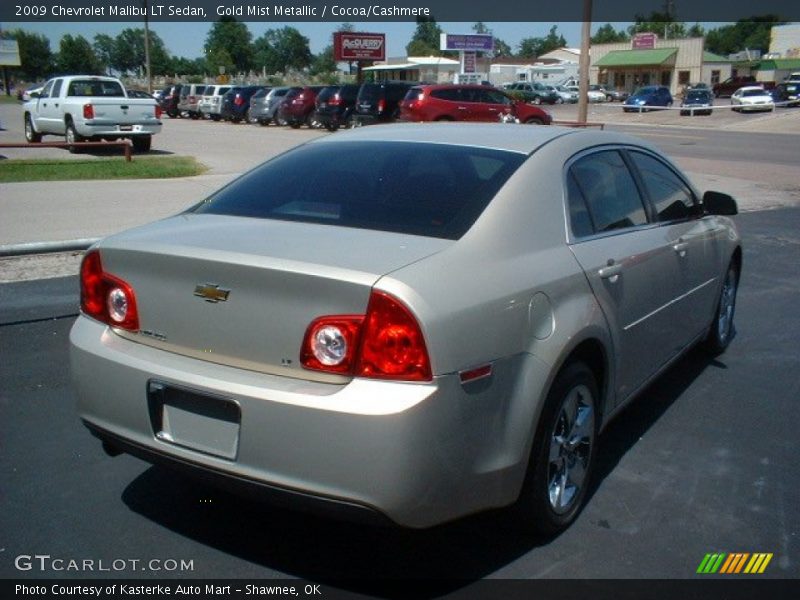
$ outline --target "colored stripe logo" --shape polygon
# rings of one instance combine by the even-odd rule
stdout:
[[[710,553],[705,555],[697,569],[697,574],[763,574],[773,557],[773,553]]]

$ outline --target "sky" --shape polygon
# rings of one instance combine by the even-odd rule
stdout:
[[[212,24],[205,22],[155,22],[150,24],[150,29],[159,35],[172,55],[191,59],[202,56],[205,38]],[[115,36],[124,29],[143,27],[142,22],[118,23],[84,22],[80,23],[37,22],[11,24],[9,28],[18,27],[27,31],[44,34],[50,39],[52,50],[57,52],[60,38],[65,34],[82,35],[91,41],[98,32]],[[522,39],[530,37],[545,37],[554,23],[558,27],[558,33],[562,34],[570,47],[580,47],[581,22],[539,23],[503,22],[499,23],[486,23],[496,37],[502,39],[515,50]],[[248,27],[254,39],[260,37],[267,29],[285,26],[293,26],[309,39],[312,53],[319,53],[332,42],[332,34],[340,24],[328,22],[273,23],[265,22],[248,22]],[[405,46],[410,41],[416,27],[416,22],[391,23],[373,23],[353,23],[356,31],[386,33],[387,55],[391,57],[405,56]],[[452,34],[472,33],[472,22],[441,22],[440,26],[444,32]],[[630,23],[612,23],[616,29],[626,28]],[[701,23],[706,29],[718,26],[722,23]],[[594,23],[593,31],[603,24]]]

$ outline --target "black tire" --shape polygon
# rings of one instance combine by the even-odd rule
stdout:
[[[713,356],[724,353],[736,334],[734,319],[735,313],[736,296],[739,280],[739,267],[733,260],[729,266],[725,277],[709,332],[702,344],[705,350]]]
[[[82,152],[81,148],[71,144],[77,143],[84,141],[84,138],[78,134],[73,124],[70,120],[66,125],[65,132],[65,140],[67,144],[70,144],[68,147],[69,152],[73,154],[80,153]]]
[[[42,139],[42,135],[34,130],[33,124],[31,120],[30,115],[25,115],[24,124],[25,136],[27,143],[40,143]]]
[[[536,534],[552,535],[566,529],[576,518],[583,506],[590,484],[595,461],[599,423],[598,408],[600,397],[594,374],[585,363],[576,361],[569,363],[559,372],[549,392],[540,418],[522,491],[514,509],[521,524],[529,531]]]
[[[200,118],[200,114],[194,111],[189,113],[192,120],[196,120]]]
[[[132,138],[133,148],[135,152],[140,153],[149,152],[151,148],[152,142],[152,135],[145,135],[143,136],[139,136]]]
[[[339,125],[336,123],[330,123],[326,125],[327,130],[330,132],[335,132],[339,129]]]
[[[264,127],[269,126],[271,120],[269,119],[259,119],[258,122],[259,125]]]
[[[218,114],[213,114],[211,115],[210,116],[211,120],[218,122],[221,120],[221,116]]]
[[[536,117],[532,117],[525,121],[524,123],[528,125],[543,125],[543,124],[542,120]]]

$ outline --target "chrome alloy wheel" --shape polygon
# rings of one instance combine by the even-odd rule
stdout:
[[[581,495],[582,488],[587,478],[589,465],[595,440],[595,417],[591,392],[586,385],[580,384],[570,390],[563,401],[551,435],[548,464],[547,489],[551,509],[557,514],[563,514],[572,509],[575,502]]]
[[[727,273],[725,281],[721,292],[720,303],[718,314],[718,335],[720,344],[725,344],[730,336],[732,327],[735,304],[737,281],[736,271],[731,267]]]

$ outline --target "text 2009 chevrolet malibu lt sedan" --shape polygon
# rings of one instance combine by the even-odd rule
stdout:
[[[514,504],[522,522],[534,530],[556,532],[573,522],[585,498],[600,430],[616,412],[683,352],[698,342],[721,353],[732,339],[735,298],[742,261],[739,234],[728,216],[737,213],[732,197],[710,191],[701,199],[677,168],[652,147],[632,137],[607,132],[493,124],[425,124],[367,128],[315,140],[259,166],[183,214],[106,238],[87,253],[81,268],[81,314],[71,332],[71,358],[81,418],[111,453],[120,450],[237,484],[252,484],[290,505],[357,512],[411,527],[426,527],[484,509]]]

